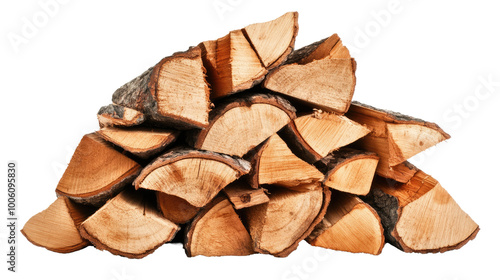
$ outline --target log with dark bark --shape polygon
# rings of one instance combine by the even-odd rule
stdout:
[[[119,126],[126,127],[139,125],[143,123],[146,119],[143,113],[136,110],[119,105],[115,104],[111,104],[106,106],[101,107],[97,115],[100,127],[110,127]]]
[[[161,60],[160,62],[114,92],[112,102],[144,113],[149,121],[178,129],[197,128],[205,128],[208,124],[208,115],[210,110],[209,89],[205,79],[205,69],[202,62],[200,47],[192,47],[188,51],[176,53]]]
[[[139,173],[142,168],[138,163],[117,151],[108,143],[96,134],[92,133],[84,136],[75,151],[69,164],[57,186],[56,191],[57,194],[66,196],[77,202],[99,206],[106,202],[106,200],[120,192],[126,185],[130,184]]]
[[[458,205],[443,187],[435,179],[419,170],[410,181],[405,184],[381,177],[375,179],[370,194],[363,199],[375,209],[381,218],[384,227],[386,240],[398,248],[406,252],[418,252],[422,253],[437,252],[443,252],[459,248],[475,237],[479,230],[478,226]]]

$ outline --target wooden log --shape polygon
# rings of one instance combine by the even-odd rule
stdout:
[[[310,163],[314,163],[325,157],[330,153],[342,147],[352,143],[368,134],[370,130],[363,126],[343,116],[331,113],[324,112],[320,110],[316,110],[315,112],[303,115],[295,119],[284,128],[279,134],[287,143],[293,152],[306,161]]]
[[[340,40],[335,43],[335,34],[333,38],[325,40],[320,43],[316,43],[301,50],[296,51],[290,55],[292,59],[284,65],[279,67],[268,74],[262,85],[263,87],[273,91],[278,92],[303,102],[309,106],[340,114],[344,114],[348,109],[353,95],[356,82],[355,74],[356,66],[355,60],[349,57],[348,52],[342,51],[338,52],[339,48],[335,49],[335,46]],[[327,49],[331,46],[331,50]]]
[[[244,28],[243,31],[245,35],[249,40],[259,57],[263,65],[268,69],[274,68],[282,64],[287,59],[288,55],[292,52],[298,31],[298,12],[289,12],[274,20],[262,23],[258,23],[250,25]]]
[[[143,169],[143,170],[133,183],[136,189],[140,188],[158,191],[181,198],[194,207],[203,207],[211,200],[227,185],[250,171],[250,163],[242,159],[239,159],[209,151],[202,151],[183,148],[175,148],[159,157]]]
[[[208,116],[210,109],[209,90],[205,80],[205,70],[201,56],[201,48],[192,46],[188,51],[176,53],[169,57],[164,58],[160,62],[114,92],[112,99],[114,103],[142,112],[147,116],[148,120],[165,126],[174,127],[178,129],[203,128],[208,125]]]
[[[199,255],[210,256],[226,256],[230,255],[237,256],[249,255],[254,253],[250,236],[228,199],[221,197],[217,197],[211,202],[198,214],[190,225],[187,231],[185,246],[186,254],[190,257]]]
[[[241,209],[269,202],[269,199],[265,192],[267,191],[262,188],[253,188],[246,183],[242,180],[237,180],[224,188],[223,190],[226,195],[230,201],[233,205],[236,210]]]
[[[450,136],[440,128],[437,124],[425,121],[398,113],[379,109],[357,102],[353,102],[349,111],[346,116],[355,121],[365,125],[373,131],[370,134],[356,142],[355,147],[361,149],[377,153],[380,158],[380,162],[377,169],[377,174],[384,177],[393,179],[402,182],[407,182],[415,169],[415,168],[406,163],[396,169],[400,171],[393,172],[394,167],[403,163],[411,157],[440,142],[450,138]]]
[[[320,222],[306,240],[312,245],[330,249],[355,253],[366,253],[376,255],[380,254],[384,246],[384,233],[380,218],[375,210],[370,206],[354,195],[340,192],[334,192],[328,209],[321,223]]]
[[[163,216],[174,223],[179,224],[184,224],[188,222],[195,217],[200,210],[201,209],[190,204],[185,200],[179,197],[170,195],[159,191],[156,192],[157,204],[159,209]]]
[[[92,207],[80,205],[70,201],[67,197],[61,196],[46,209],[30,218],[25,224],[21,232],[30,242],[37,246],[43,247],[49,250],[60,253],[67,253],[79,250],[87,246],[89,242],[81,237],[78,231],[78,227],[82,222],[96,210]]]
[[[376,177],[370,194],[363,199],[375,209],[381,218],[384,227],[386,240],[396,247],[406,252],[433,253],[446,251],[460,248],[475,237],[479,230],[478,226],[459,206],[440,184],[435,179],[419,170],[412,179],[405,184],[381,177]]]
[[[291,188],[300,188],[323,180],[324,176],[315,166],[304,161],[295,155],[279,135],[274,134],[267,140],[248,157],[252,165],[252,169],[248,178],[250,184],[253,188],[257,188],[261,185],[270,184]]]
[[[146,119],[143,113],[136,110],[119,105],[115,104],[109,104],[109,105],[101,107],[97,115],[100,127],[112,127],[116,126],[125,127],[134,126],[142,124]]]
[[[343,148],[330,154],[321,160],[316,164],[319,170],[325,174],[323,182],[324,185],[336,190],[358,195],[366,195],[369,193],[376,170],[379,159],[375,153],[371,152],[366,152],[349,148]]]
[[[130,128],[126,129],[110,127],[105,127],[96,132],[97,134],[107,141],[112,143],[137,156],[144,159],[150,158],[162,151],[176,140],[179,134],[179,131],[168,129],[163,129],[140,127]]]
[[[206,129],[200,130],[190,137],[193,141],[192,145],[197,149],[207,150],[230,155],[241,157],[275,133],[295,118],[295,109],[289,102],[282,98],[274,95],[266,94],[254,94],[234,99],[230,99],[216,107],[210,114],[210,124]]]
[[[348,59],[346,58],[351,58],[350,54],[348,50],[342,43],[342,42],[337,34],[334,34],[329,37],[316,42],[295,51],[291,53],[286,62],[287,64],[291,64],[295,63],[300,64],[306,64],[315,60],[322,59],[326,57],[339,58]]]
[[[267,203],[243,209],[243,219],[248,228],[253,241],[253,246],[256,252],[267,254],[271,254],[277,257],[286,257],[297,248],[299,242],[306,238],[323,218],[330,200],[330,191],[326,188],[318,187],[313,190],[302,192],[292,190],[284,188],[275,187],[270,189],[269,202]]]
[[[57,186],[56,191],[57,194],[66,196],[79,203],[90,204],[98,206],[103,204],[107,200],[122,190],[127,185],[131,183],[141,170],[141,166],[137,163],[114,149],[110,144],[105,141],[95,133],[91,133],[84,136],[77,147],[69,164]]]

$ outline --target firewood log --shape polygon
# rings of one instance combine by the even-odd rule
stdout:
[[[97,114],[98,118],[99,124],[101,128],[106,127],[120,126],[125,127],[134,126],[142,124],[146,119],[143,113],[136,110],[119,105],[115,104],[109,104],[109,105],[101,107]]]
[[[236,210],[240,209],[250,207],[268,202],[270,200],[266,194],[266,190],[262,188],[253,188],[241,179],[230,184],[223,189],[223,191],[233,205]]]

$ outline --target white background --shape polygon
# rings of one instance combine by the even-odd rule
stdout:
[[[130,260],[90,247],[71,254],[59,254],[34,246],[18,233],[18,273],[7,273],[6,254],[7,227],[0,225],[0,261],[1,279],[35,279],[48,276],[52,279],[258,279],[418,279],[499,279],[498,262],[500,227],[497,200],[500,196],[499,164],[500,46],[500,6],[493,1],[313,1],[204,0],[200,1],[68,1],[47,13],[40,4],[50,1],[2,1],[0,11],[1,164],[6,169],[7,160],[16,160],[19,166],[18,215],[21,227],[33,215],[46,208],[55,198],[54,189],[74,149],[84,134],[98,129],[96,113],[100,106],[110,103],[113,91],[164,57],[205,40],[219,38],[231,30],[256,22],[271,20],[288,11],[299,11],[299,33],[295,47],[300,47],[335,33],[339,34],[358,62],[357,83],[354,99],[380,107],[398,111],[437,123],[453,137],[434,149],[412,159],[419,167],[439,180],[460,205],[481,227],[478,237],[461,249],[441,254],[406,254],[387,244],[380,256],[344,253],[313,248],[303,242],[297,251],[283,259],[266,256],[208,258],[204,257],[186,258],[181,245],[165,245],[142,260]],[[0,218],[6,223],[6,187],[0,187]],[[28,21],[35,25],[36,30],[23,34]],[[481,81],[490,80],[489,88]]]

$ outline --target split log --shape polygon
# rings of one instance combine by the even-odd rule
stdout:
[[[178,129],[203,128],[208,125],[208,116],[210,109],[209,90],[205,80],[205,70],[201,56],[201,48],[192,46],[188,51],[176,53],[169,57],[164,58],[160,62],[114,92],[112,99],[114,103],[143,112],[150,121]]]
[[[160,246],[173,239],[179,227],[170,221],[164,218],[148,201],[144,192],[128,189],[123,191],[115,197],[110,200],[95,213],[83,222],[80,227],[80,234],[100,250],[107,250],[113,254],[131,258],[142,258],[153,252]]]
[[[257,146],[279,130],[295,118],[295,108],[287,101],[281,97],[268,94],[254,94],[239,98],[227,100],[210,113],[210,125],[205,129],[197,131],[191,138],[195,142],[191,144],[197,149],[207,150],[230,155],[241,157],[253,148]]]
[[[198,44],[202,51],[203,62],[207,71],[207,79],[211,87],[211,97],[215,99],[230,95],[253,87],[262,81],[269,70],[279,66],[286,58],[293,48],[298,28],[297,20],[298,16],[297,13],[287,13],[279,18],[269,22],[253,24],[243,29],[231,31],[228,35],[217,40],[207,41]]]
[[[87,246],[89,242],[81,237],[78,231],[78,228],[82,222],[96,210],[91,207],[72,203],[67,197],[61,196],[46,209],[30,218],[24,226],[21,232],[30,242],[37,246],[43,247],[54,252],[65,253],[73,252],[81,249]]]
[[[194,207],[203,207],[211,200],[227,185],[250,171],[250,163],[244,160],[208,151],[202,151],[183,148],[176,148],[161,156],[144,168],[134,182],[135,189],[141,188],[158,191],[181,198]]]
[[[237,256],[249,255],[254,253],[250,236],[236,212],[229,201],[222,197],[217,197],[211,202],[198,214],[189,227],[187,231],[185,247],[186,253],[189,257],[200,255],[209,256],[226,256],[230,255]]]
[[[478,226],[459,206],[440,184],[435,179],[419,170],[412,179],[405,184],[381,177],[376,177],[370,193],[364,200],[376,210],[381,218],[384,227],[386,240],[396,247],[406,252],[436,253],[460,248],[475,237],[479,230]]]
[[[290,55],[297,61],[304,61],[304,64],[298,63],[286,64],[270,72],[262,84],[264,88],[283,94],[303,102],[313,107],[341,114],[347,112],[353,95],[356,82],[355,74],[356,66],[354,59],[350,58],[337,58],[328,52],[314,52],[314,59],[308,57],[309,52],[301,52]],[[301,58],[301,53],[306,56]]]
[[[157,203],[159,209],[163,216],[174,223],[179,224],[184,224],[190,221],[199,212],[200,208],[192,205],[182,198],[157,191],[156,193]]]
[[[304,239],[311,233],[314,228],[323,218],[330,200],[330,192],[328,188],[324,188],[318,187],[314,190],[302,192],[292,190],[284,188],[275,187],[270,189],[269,202],[267,203],[248,208],[243,209],[244,220],[252,238],[255,251],[260,253],[271,254],[278,257],[286,257],[297,248],[299,242]]]
[[[167,130],[152,128],[141,127],[124,129],[118,128],[105,127],[100,129],[97,134],[107,141],[112,143],[137,156],[144,159],[150,158],[162,151],[176,140],[179,134],[179,132],[175,130]]]
[[[340,191],[358,195],[366,195],[369,193],[379,159],[375,153],[356,150],[349,148],[343,148],[330,154],[321,160],[316,164],[319,170],[325,174],[324,185]]]
[[[306,240],[312,245],[335,250],[357,253],[366,253],[376,255],[380,254],[384,245],[384,233],[380,218],[375,210],[356,196],[350,194],[338,192],[333,192],[330,204],[323,220],[314,230]]]
[[[125,127],[134,126],[141,124],[146,120],[144,114],[136,110],[119,105],[115,104],[109,104],[109,105],[101,107],[97,114],[100,127],[108,127],[121,126]]]
[[[269,202],[269,199],[265,192],[265,189],[261,188],[254,189],[247,184],[241,180],[237,180],[224,188],[223,190],[226,195],[230,201],[233,205],[236,210],[249,207]]]
[[[410,179],[415,168],[408,164],[404,163],[409,158],[440,142],[450,138],[450,136],[440,128],[437,124],[425,121],[398,113],[379,109],[366,105],[354,101],[349,111],[346,116],[355,121],[365,125],[373,131],[370,134],[358,141],[355,146],[357,148],[377,153],[380,158],[380,162],[377,169],[377,174],[384,177],[389,178],[405,183]],[[394,172],[394,166],[404,164],[397,167],[398,171]]]
[[[108,143],[96,134],[92,133],[84,136],[75,151],[69,164],[57,186],[56,191],[57,194],[66,196],[79,203],[96,205],[100,205],[123,189],[126,185],[130,184],[139,173],[141,168],[139,164],[117,151]]]
[[[268,184],[272,184],[290,188],[300,188],[323,180],[324,176],[315,166],[308,163],[296,156],[277,133],[270,137],[258,148],[249,156],[252,165],[252,169],[248,178],[251,186],[257,188],[261,185]]]
[[[289,12],[274,20],[262,23],[258,23],[250,25],[244,28],[243,31],[255,50],[264,66],[268,69],[274,68],[282,64],[287,59],[288,55],[292,52],[298,31],[298,12]]]
[[[337,34],[334,34],[329,37],[311,44],[295,51],[291,53],[286,62],[287,64],[291,64],[295,63],[300,64],[306,64],[315,60],[319,60],[327,57],[336,58],[346,59],[351,58],[350,54],[348,50],[342,43],[342,42]]]
[[[352,143],[368,134],[370,130],[363,126],[343,116],[317,110],[313,113],[304,115],[297,118],[290,123],[280,132],[280,136],[285,140],[293,152],[309,163],[314,163],[325,157],[330,153],[342,147]]]

